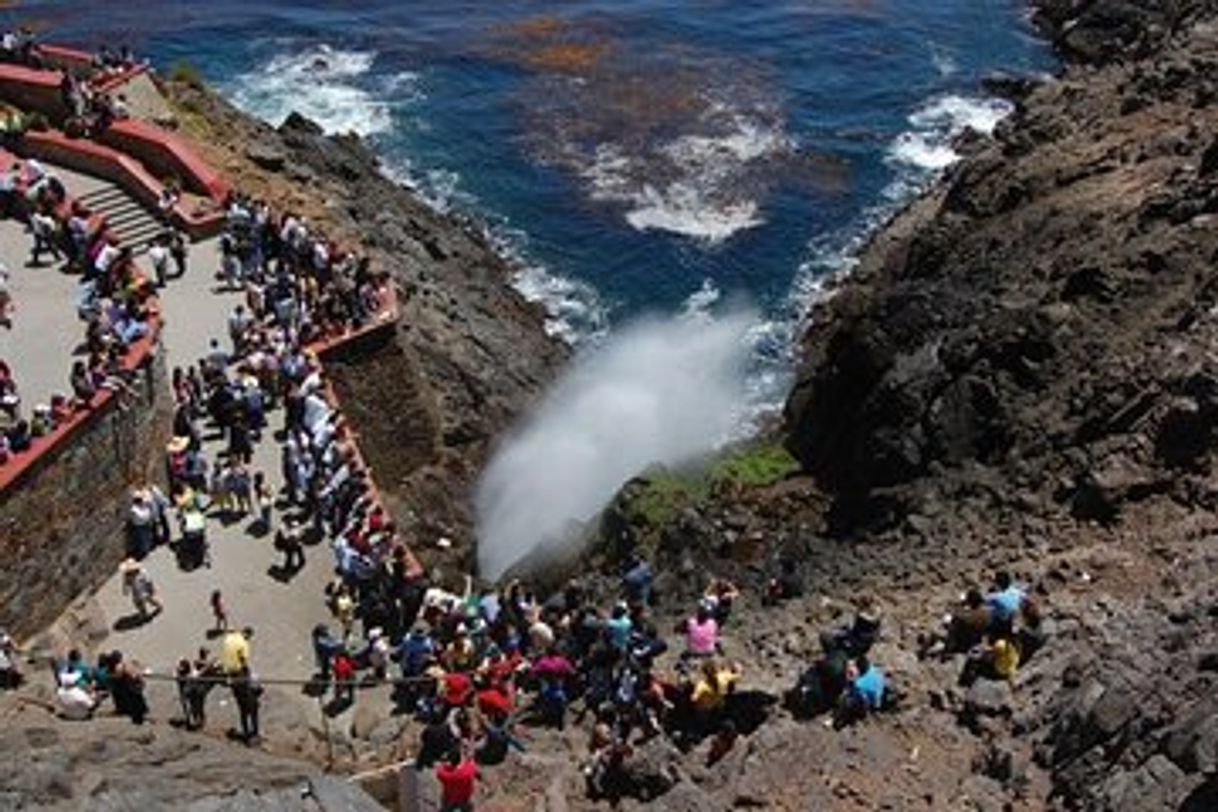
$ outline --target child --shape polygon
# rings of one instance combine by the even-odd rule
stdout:
[[[335,655],[333,661],[334,696],[336,701],[350,703],[354,702],[356,670],[354,661],[345,648],[340,648]]]
[[[211,607],[214,619],[214,630],[217,632],[226,632],[229,628],[227,611],[223,601],[221,590],[213,590],[211,597]]]

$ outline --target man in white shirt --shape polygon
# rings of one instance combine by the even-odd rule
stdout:
[[[170,259],[170,251],[164,236],[159,236],[153,243],[148,253],[157,287],[161,288],[165,287],[168,276],[168,270]]]

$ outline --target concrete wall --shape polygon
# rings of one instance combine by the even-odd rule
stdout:
[[[51,624],[76,597],[101,585],[115,570],[124,556],[126,500],[129,485],[145,477],[162,483],[163,450],[171,428],[172,398],[161,353],[155,351],[142,367],[135,394],[121,408],[116,397],[106,402],[70,441],[44,453],[19,484],[0,494],[0,625],[19,637],[30,635]]]

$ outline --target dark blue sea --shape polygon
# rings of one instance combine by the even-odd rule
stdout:
[[[688,0],[571,0],[567,2],[435,0],[207,0],[74,0],[67,2],[24,2],[8,14],[34,21],[47,38],[92,47],[104,41],[128,43],[163,68],[186,59],[240,106],[276,124],[296,109],[333,131],[355,130],[375,143],[390,174],[420,189],[435,205],[472,211],[486,221],[503,246],[527,264],[518,285],[550,306],[552,329],[577,340],[600,335],[644,311],[672,314],[744,296],[765,314],[754,334],[758,390],[775,395],[799,316],[828,274],[846,269],[863,236],[957,158],[950,143],[964,128],[991,129],[1008,109],[982,94],[978,80],[990,71],[1051,71],[1053,57],[1033,33],[1017,0]]]

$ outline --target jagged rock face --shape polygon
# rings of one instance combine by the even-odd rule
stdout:
[[[1218,764],[1218,703],[1213,696],[1218,684],[1215,629],[1218,607],[1213,592],[1168,605],[1147,605],[1120,618],[1122,643],[1094,641],[1080,650],[1062,676],[1060,689],[1044,709],[1036,758],[1052,773],[1055,794],[1071,807],[1089,810],[1178,809],[1194,812],[1218,808],[1218,786],[1213,777]]]
[[[1121,58],[1149,56],[1161,45],[1163,40],[1177,32],[1194,20],[1215,10],[1213,0],[1039,0],[1034,4],[1038,21],[1062,53],[1076,60],[1101,63]]]
[[[820,485],[837,498],[846,528],[902,515],[876,504],[909,502],[913,488],[973,477],[978,466],[995,471],[1003,485],[985,498],[1030,509],[1114,522],[1127,501],[1162,492],[1208,504],[1214,497],[1194,479],[1209,468],[1214,436],[1213,390],[1218,368],[1206,349],[1217,334],[1211,313],[1218,287],[1213,268],[1218,249],[1218,173],[1214,172],[1218,35],[1212,25],[1218,3],[1043,3],[1049,32],[1066,38],[1099,37],[1108,51],[1087,58],[1110,65],[1072,68],[1021,97],[1017,113],[999,128],[995,141],[959,164],[940,193],[915,205],[871,249],[839,296],[813,315],[798,381],[786,407],[789,445]]]

